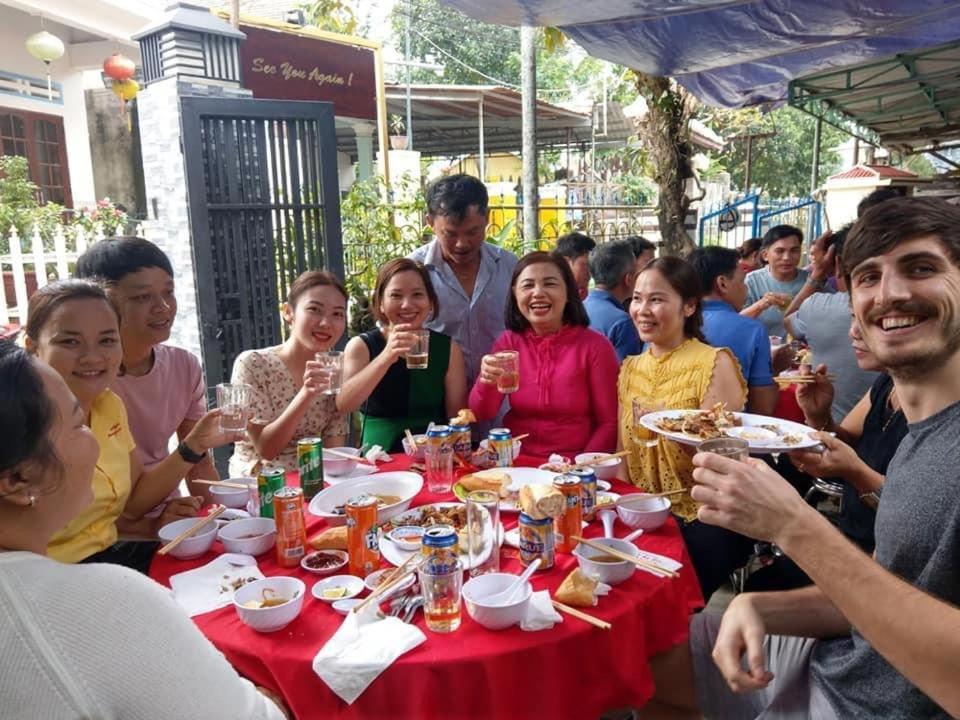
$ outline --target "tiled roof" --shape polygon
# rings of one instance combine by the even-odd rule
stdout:
[[[914,179],[918,177],[915,173],[885,165],[869,165],[859,164],[850,169],[831,176],[829,180],[846,179],[866,178],[887,179]]]

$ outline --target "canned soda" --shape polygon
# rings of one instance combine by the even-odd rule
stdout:
[[[286,567],[293,567],[298,565],[306,553],[306,546],[307,542],[303,510],[304,493],[300,488],[290,487],[283,487],[274,492],[273,497],[274,516],[277,530],[276,543],[276,554],[278,566]]]
[[[348,572],[362,578],[379,568],[380,561],[379,540],[377,524],[378,499],[374,495],[363,494],[349,499],[345,507],[347,532]]]
[[[305,438],[298,441],[297,450],[300,484],[305,498],[309,500],[324,488],[324,481],[322,457],[323,445],[321,438]]]
[[[537,558],[542,559],[538,571],[548,569],[553,566],[555,558],[555,541],[553,520],[549,518],[541,520],[536,520],[523,513],[519,515],[520,555],[520,561],[526,567]]]
[[[579,478],[571,475],[563,475],[554,479],[553,484],[565,497],[564,512],[554,519],[555,537],[555,546],[557,552],[572,553],[578,542],[571,539],[575,536],[580,536],[582,528],[582,484]]]
[[[491,452],[497,456],[497,467],[511,467],[513,464],[513,445],[511,431],[506,428],[494,428],[489,431],[488,442]]]
[[[589,468],[582,468],[584,469],[571,470],[568,474],[579,478],[581,482],[581,487],[583,502],[583,516],[584,520],[590,521],[594,519],[596,511],[597,497],[597,481],[596,476],[593,470]]]
[[[450,420],[449,429],[450,427],[450,440],[453,445],[454,453],[458,456],[465,459],[470,457],[471,449],[471,430],[469,424],[457,424],[455,420]]]
[[[421,567],[421,571],[428,574],[446,574],[455,570],[459,559],[459,540],[457,532],[451,525],[437,525],[429,528],[424,532],[421,542],[422,553],[424,557]]]
[[[257,479],[260,511],[260,516],[274,518],[274,513],[273,497],[275,492],[285,486],[285,470],[282,468],[263,467],[260,472]]]

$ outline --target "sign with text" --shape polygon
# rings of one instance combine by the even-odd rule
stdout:
[[[372,49],[342,44],[330,41],[242,25],[240,29],[247,37],[240,47],[244,86],[252,91],[255,98],[320,101],[333,102],[336,116],[374,120],[376,116],[375,56]]]

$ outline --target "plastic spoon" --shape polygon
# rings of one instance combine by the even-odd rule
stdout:
[[[626,542],[631,542],[640,536],[645,531],[641,528],[630,533],[622,539]]]
[[[487,597],[484,602],[488,604],[499,605],[507,605],[513,600],[513,596],[529,579],[532,575],[539,567],[541,563],[541,558],[536,558],[527,568],[523,573],[504,590],[496,594]]]
[[[613,511],[607,510],[603,510],[598,513],[604,529],[604,537],[608,539],[614,538],[614,529],[615,515]]]

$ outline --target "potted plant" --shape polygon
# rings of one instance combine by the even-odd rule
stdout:
[[[400,115],[394,114],[389,117],[389,127],[391,134],[389,139],[391,149],[398,150],[405,150],[407,146],[406,124]]]

